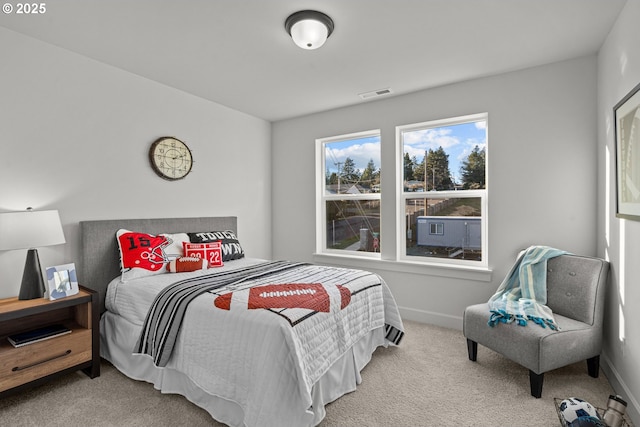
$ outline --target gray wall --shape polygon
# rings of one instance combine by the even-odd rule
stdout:
[[[589,56],[549,65],[466,82],[275,123],[273,127],[273,257],[325,262],[368,268],[381,274],[390,285],[405,318],[461,329],[462,310],[468,305],[488,300],[506,274],[519,250],[533,244],[547,245],[586,255],[596,255],[596,190],[597,185],[596,118],[596,56]],[[382,137],[382,239],[383,258],[393,257],[396,242],[384,231],[394,230],[396,214],[394,203],[396,190],[391,177],[395,176],[395,126],[488,111],[488,171],[489,265],[491,273],[456,273],[443,269],[422,268],[386,261],[332,259],[313,255],[315,248],[315,138],[380,128]]]
[[[611,285],[607,294],[605,342],[604,358],[606,362],[606,375],[615,388],[629,403],[628,411],[634,418],[634,425],[640,425],[640,265],[640,222],[616,218],[616,190],[614,129],[613,107],[633,88],[640,83],[640,27],[637,22],[640,15],[640,0],[629,0],[598,54],[598,188],[598,255],[611,261]]]
[[[78,261],[79,257],[79,221],[93,219],[187,216],[238,215],[240,240],[247,252],[257,257],[270,258],[271,201],[270,196],[270,123],[18,34],[0,27],[0,162],[0,211],[22,210],[29,206],[35,209],[59,209],[67,241],[65,245],[38,249],[43,267]],[[193,171],[185,180],[169,182],[157,177],[148,165],[148,148],[155,139],[165,135],[175,136],[186,142],[192,150],[195,161]],[[18,292],[26,251],[0,251],[0,297],[16,296]]]

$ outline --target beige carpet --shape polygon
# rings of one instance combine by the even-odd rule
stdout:
[[[552,398],[580,397],[602,408],[613,391],[602,371],[598,380],[587,376],[586,361],[545,374],[542,399],[530,397],[528,371],[479,345],[477,362],[468,361],[466,341],[460,331],[405,321],[406,335],[399,348],[377,349],[371,362],[362,372],[363,381],[356,391],[327,406],[327,415],[320,427],[343,426],[531,426],[560,426]],[[103,361],[101,377],[92,380],[80,373],[71,374],[39,387],[0,400],[0,425],[5,426],[192,426],[221,426],[206,413],[178,395],[162,395],[149,384],[128,379],[107,363]]]

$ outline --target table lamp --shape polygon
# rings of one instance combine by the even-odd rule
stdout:
[[[0,213],[0,250],[28,249],[18,300],[26,300],[44,297],[45,287],[38,254],[36,247],[57,245],[66,243],[58,210],[36,211],[28,207],[26,211],[18,212]]]

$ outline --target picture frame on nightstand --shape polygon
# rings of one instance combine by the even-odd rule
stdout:
[[[79,291],[76,269],[74,263],[65,264],[57,266],[47,267],[46,270],[50,300],[55,300],[77,294]]]

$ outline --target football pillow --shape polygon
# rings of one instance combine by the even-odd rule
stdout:
[[[198,257],[182,257],[170,261],[167,263],[166,270],[170,272],[176,273],[183,272],[190,272],[200,270],[206,270],[208,267],[208,262],[206,259]]]

